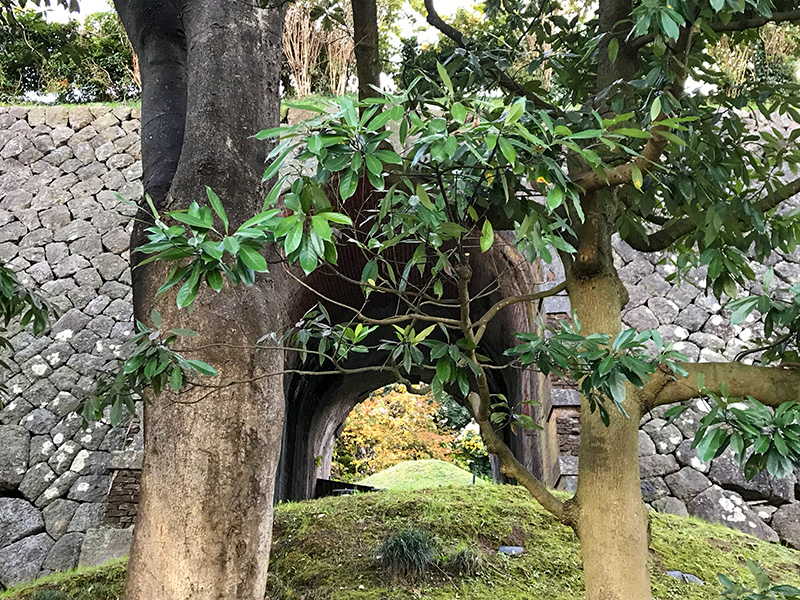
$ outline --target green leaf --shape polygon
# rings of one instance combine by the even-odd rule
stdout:
[[[366,263],[362,271],[361,278],[361,283],[368,283],[373,285],[376,283],[378,274],[378,265],[376,260],[372,259]]]
[[[506,115],[505,121],[505,125],[513,124],[515,122],[521,117],[524,112],[525,102],[525,98],[521,97],[520,99],[516,101],[510,106]]]
[[[678,24],[670,17],[668,13],[662,12],[660,16],[661,21],[662,29],[667,36],[674,40],[677,40],[680,34],[680,29]]]
[[[342,176],[340,181],[339,190],[342,200],[346,200],[353,196],[357,188],[359,179],[359,174],[355,173],[351,170],[346,170]]]
[[[177,296],[177,304],[178,308],[183,308],[190,305],[196,297],[199,287],[200,269],[201,265],[198,261],[195,265],[190,276],[184,284],[179,289]]]
[[[557,185],[550,189],[547,195],[547,205],[550,210],[554,210],[562,204],[564,195],[563,190]]]
[[[190,359],[186,361],[197,371],[203,375],[210,376],[218,376],[218,371],[214,367],[203,361],[194,359]]]
[[[516,162],[516,152],[513,146],[506,138],[501,137],[497,139],[501,152],[508,162],[512,165]]]
[[[229,222],[223,206],[217,194],[208,186],[206,186],[206,193],[213,209],[223,224],[226,233],[228,232]]]
[[[183,384],[183,374],[181,369],[177,365],[172,370],[170,376],[170,385],[174,392],[178,392]]]
[[[482,252],[486,252],[493,245],[494,239],[494,233],[493,228],[490,221],[488,219],[483,222],[480,240],[480,247]]]
[[[246,245],[241,245],[239,251],[239,257],[245,265],[257,272],[267,272],[268,270],[267,263],[264,257],[255,249]]]
[[[433,211],[434,207],[426,190],[422,183],[418,183],[415,190],[420,202],[423,206],[429,210]]]
[[[631,172],[632,182],[636,189],[641,190],[643,183],[643,177],[642,173],[640,169],[636,164],[631,164]]]
[[[618,53],[619,48],[619,44],[618,39],[615,37],[609,41],[608,48],[608,56],[611,63],[613,64],[616,60]]]
[[[463,104],[459,102],[455,102],[451,108],[451,114],[454,120],[460,124],[464,124],[466,117],[466,109]]]
[[[215,269],[206,273],[206,281],[211,288],[218,292],[223,288],[224,282],[223,278],[220,272]]]
[[[162,318],[160,312],[155,309],[154,308],[151,312],[151,320],[156,328],[160,328],[162,323]]]
[[[312,227],[319,237],[326,241],[330,241],[332,236],[332,230],[326,218],[322,214],[312,216],[311,221]]]
[[[660,114],[662,109],[661,104],[661,97],[656,97],[651,106],[650,113],[651,121],[655,121]]]
[[[439,76],[447,89],[451,95],[454,93],[452,82],[445,68],[442,64],[437,61],[437,69]]]

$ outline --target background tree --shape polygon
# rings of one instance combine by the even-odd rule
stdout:
[[[455,449],[456,432],[436,421],[442,406],[430,395],[409,394],[403,385],[390,385],[375,392],[363,402],[356,406],[348,417],[334,447],[334,468],[337,476],[356,481],[404,461],[427,459],[449,460]]]
[[[112,102],[136,99],[141,92],[134,73],[133,52],[119,18],[113,12],[97,13],[87,16],[83,23],[74,20],[64,23],[46,21],[41,13],[32,10],[17,11],[14,22],[0,22],[0,42],[4,50],[0,60],[0,95],[8,101],[21,98],[27,93],[47,94],[54,93],[58,102]]]

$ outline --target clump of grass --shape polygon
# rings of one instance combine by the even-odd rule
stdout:
[[[417,529],[408,529],[397,533],[386,539],[376,550],[376,557],[380,566],[396,581],[414,581],[424,576],[434,561],[436,553],[436,545],[434,539],[428,532]]]
[[[447,557],[444,567],[450,572],[457,575],[472,576],[476,575],[480,570],[483,564],[483,555],[478,551],[468,546],[463,546],[454,553]]]

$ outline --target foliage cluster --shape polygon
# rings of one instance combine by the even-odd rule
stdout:
[[[0,45],[3,49],[0,59],[0,99],[7,101],[18,100],[28,93],[44,94],[55,93],[58,102],[66,103],[85,102],[115,102],[136,99],[140,93],[140,86],[135,73],[133,51],[116,13],[110,12],[95,13],[86,17],[83,23],[74,20],[64,23],[46,21],[39,11],[17,11],[14,23],[0,23]]]
[[[429,395],[424,396],[407,393],[403,385],[391,385],[374,392],[364,401],[355,407],[346,420],[342,431],[335,443],[333,471],[335,476],[355,481],[407,460],[432,459],[450,461],[456,436],[455,432],[439,426],[437,419],[441,406]]]

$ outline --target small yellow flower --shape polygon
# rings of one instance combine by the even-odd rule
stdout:
[[[543,176],[539,176],[536,181],[538,182],[536,183],[543,183],[548,184],[549,182]]]

